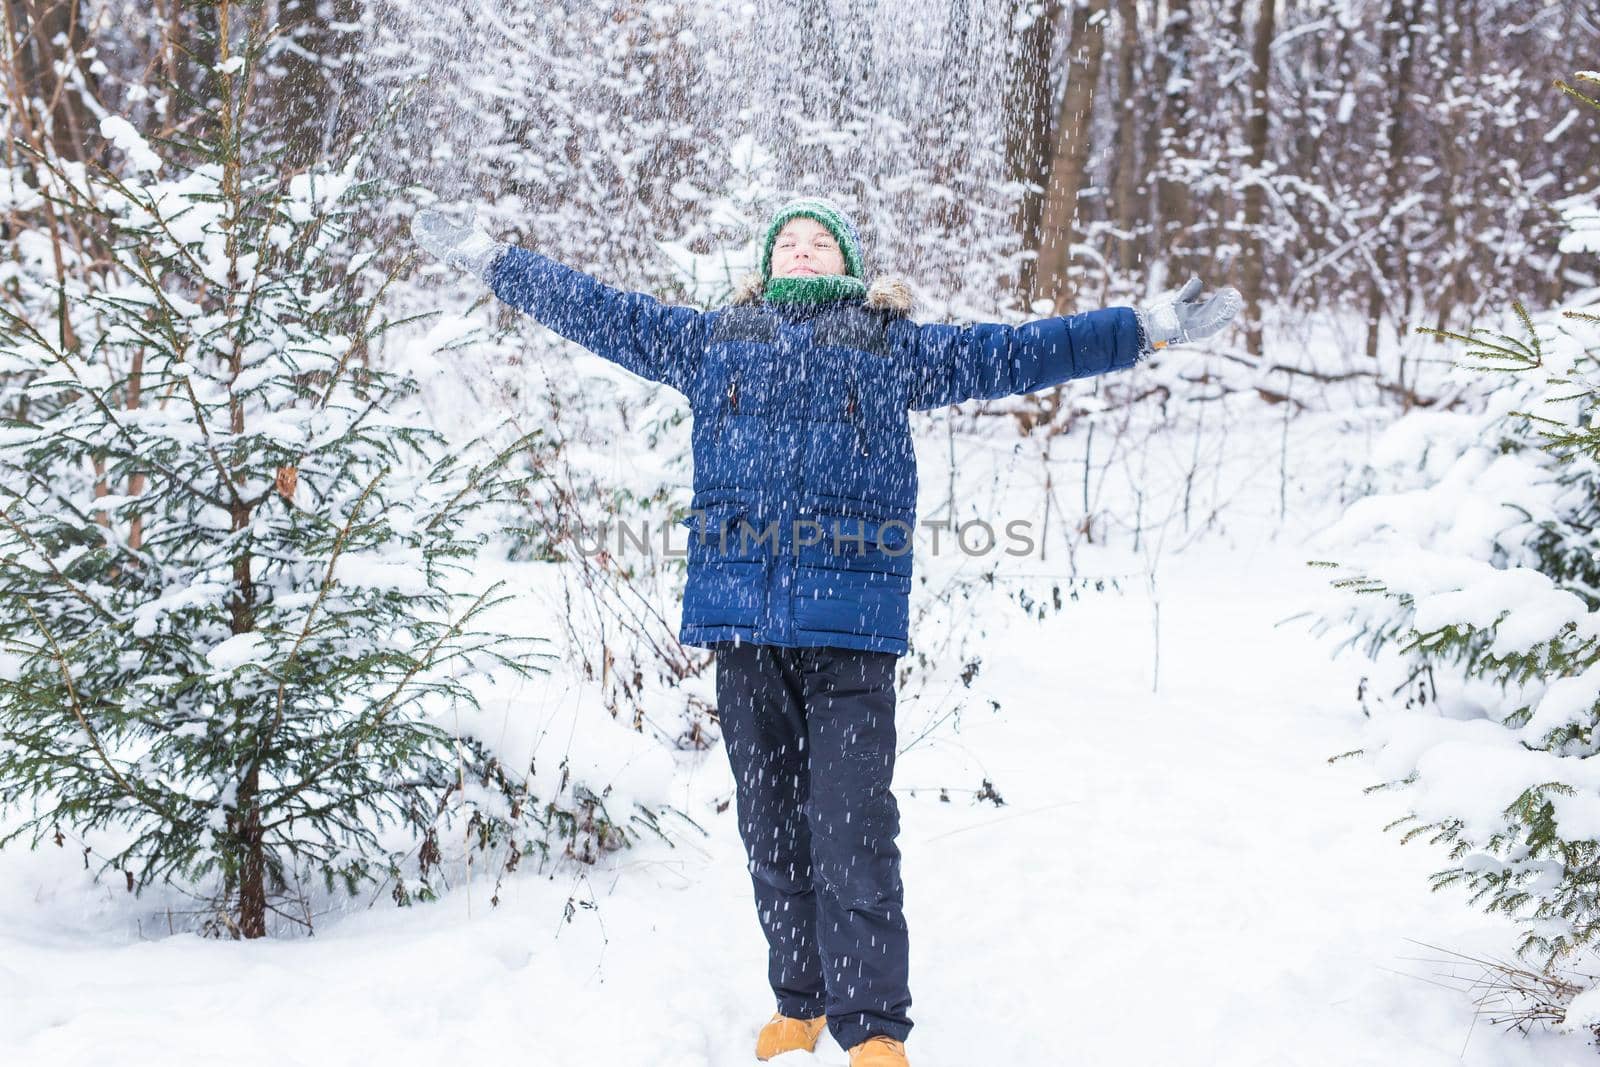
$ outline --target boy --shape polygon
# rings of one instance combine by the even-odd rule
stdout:
[[[736,782],[736,809],[769,955],[769,979],[778,1009],[757,1037],[757,1059],[814,1047],[825,1025],[856,1067],[907,1067],[904,1042],[912,1026],[896,800],[890,790],[895,752],[895,666],[907,646],[917,479],[908,413],[980,398],[997,398],[1126,368],[1156,349],[1217,334],[1240,308],[1239,293],[1229,287],[1200,302],[1200,279],[1192,277],[1174,299],[1143,310],[1112,308],[1016,325],[917,325],[904,283],[867,280],[862,244],[854,222],[831,201],[807,197],[783,205],[764,230],[759,271],[744,281],[729,307],[704,312],[609,288],[576,270],[425,210],[413,219],[413,237],[430,253],[479,277],[503,300],[607,359],[683,393],[691,405],[695,532],[689,542],[681,640],[714,650],[719,721]]]

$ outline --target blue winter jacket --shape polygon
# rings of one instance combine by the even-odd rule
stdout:
[[[664,304],[645,294],[620,291],[540,254],[514,247],[500,255],[487,274],[496,296],[567,338],[651,381],[667,384],[688,398],[692,414],[693,495],[687,537],[688,572],[679,639],[702,648],[735,641],[786,646],[831,646],[906,653],[918,481],[908,412],[1023,393],[1132,366],[1141,355],[1131,308],[1114,308],[1014,325],[918,325],[900,311],[855,298],[814,305],[756,303],[704,311]]]

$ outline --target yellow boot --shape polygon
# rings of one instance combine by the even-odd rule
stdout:
[[[775,1013],[759,1033],[756,1048],[756,1059],[765,1061],[781,1054],[797,1050],[813,1052],[826,1023],[826,1015],[811,1019],[798,1019]]]
[[[885,1035],[875,1035],[864,1042],[849,1048],[849,1067],[910,1067],[906,1058],[904,1043]]]

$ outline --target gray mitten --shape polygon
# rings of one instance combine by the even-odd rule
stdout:
[[[1155,303],[1144,309],[1136,309],[1143,352],[1148,353],[1173,345],[1206,339],[1223,330],[1242,307],[1242,296],[1234,287],[1224,287],[1203,300],[1196,300],[1203,286],[1198,276],[1192,276],[1172,299]]]
[[[411,224],[411,233],[414,241],[425,250],[448,265],[468,272],[486,282],[490,266],[507,245],[494,239],[478,225],[475,211],[471,214],[472,222],[465,224],[453,222],[445,213],[429,208],[416,211]]]

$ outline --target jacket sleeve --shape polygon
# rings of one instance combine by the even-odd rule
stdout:
[[[954,325],[932,324],[916,326],[912,341],[911,410],[924,410],[976,399],[992,399],[1044,389],[1070,379],[1090,377],[1130,367],[1141,358],[1136,316],[1132,308],[1114,307],[1063,317],[1055,317],[1013,326],[997,324]]]
[[[541,254],[513,246],[497,257],[486,275],[490,288],[502,301],[531,316],[556,333],[645,378],[687,393],[705,346],[707,313],[686,306],[666,305],[644,293],[622,291],[603,284],[588,275]]]

